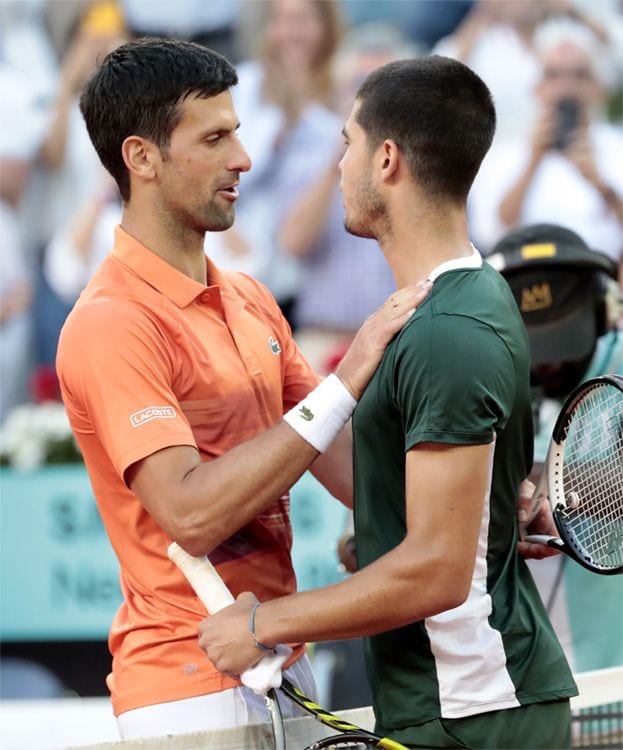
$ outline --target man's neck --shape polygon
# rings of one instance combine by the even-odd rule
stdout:
[[[469,239],[466,218],[464,209],[450,209],[446,211],[432,212],[428,210],[412,212],[394,217],[391,235],[379,241],[391,268],[399,289],[413,282],[427,278],[434,269],[446,261],[470,257],[474,251]]]
[[[169,226],[161,217],[155,217],[149,212],[140,211],[125,204],[123,210],[121,225],[125,231],[170,265],[189,277],[202,284],[207,285],[207,270],[204,246],[205,236],[200,233],[193,231],[182,232],[178,227]]]

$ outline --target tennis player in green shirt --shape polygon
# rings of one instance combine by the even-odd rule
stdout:
[[[529,349],[521,317],[507,284],[469,242],[465,207],[467,195],[495,131],[495,111],[488,88],[467,66],[447,58],[434,56],[391,63],[374,71],[361,86],[344,130],[347,149],[340,165],[347,231],[377,240],[400,289],[417,278],[430,278],[434,288],[389,345],[378,369],[357,404],[353,417],[355,492],[354,508],[359,572],[330,587],[263,602],[251,612],[258,600],[243,593],[235,604],[200,624],[200,644],[220,671],[236,675],[263,657],[263,648],[280,643],[365,637],[366,661],[378,731],[414,748],[563,748],[571,746],[569,698],[578,691],[526,565],[517,552],[516,500],[520,483],[531,472],[533,436],[529,389]]]

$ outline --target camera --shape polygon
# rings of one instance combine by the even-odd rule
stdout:
[[[555,110],[556,126],[554,140],[551,147],[558,150],[564,150],[569,144],[572,138],[573,133],[578,127],[580,116],[580,106],[578,100],[571,98],[563,98],[557,102]]]

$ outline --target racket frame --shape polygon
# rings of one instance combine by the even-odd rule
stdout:
[[[211,562],[208,557],[192,557],[176,543],[172,542],[169,546],[167,552],[169,558],[182,572],[209,614],[213,614],[236,601]],[[332,737],[335,742],[338,738],[346,740],[349,735],[353,742],[363,738],[367,741],[376,742],[376,747],[388,750],[408,750],[405,746],[390,738],[382,737],[344,720],[321,707],[309,698],[282,675],[280,691],[322,724],[337,730],[342,734]],[[270,689],[265,697],[267,707],[270,713],[276,750],[285,749],[286,745],[284,725],[275,689]],[[269,654],[261,659],[261,663],[275,659],[276,655]]]
[[[623,378],[616,375],[603,375],[588,380],[582,383],[568,396],[561,409],[554,426],[546,460],[545,469],[540,478],[534,493],[534,507],[538,507],[542,499],[547,498],[551,508],[554,522],[559,533],[559,538],[542,535],[530,535],[525,537],[525,541],[542,543],[564,552],[589,571],[605,575],[613,575],[623,573],[623,565],[616,567],[606,567],[592,560],[572,533],[564,524],[562,513],[567,508],[563,478],[563,470],[566,439],[577,407],[587,394],[593,390],[606,386],[614,387],[623,393]]]

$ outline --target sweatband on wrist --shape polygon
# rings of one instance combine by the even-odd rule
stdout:
[[[255,614],[261,603],[256,603],[252,608],[250,618],[250,623],[249,625],[252,638],[257,649],[264,651],[273,651],[273,648],[265,645],[259,642],[255,634]]]
[[[330,374],[296,406],[284,415],[284,420],[305,440],[322,454],[327,449],[351,416],[357,402],[350,392],[336,375]]]

